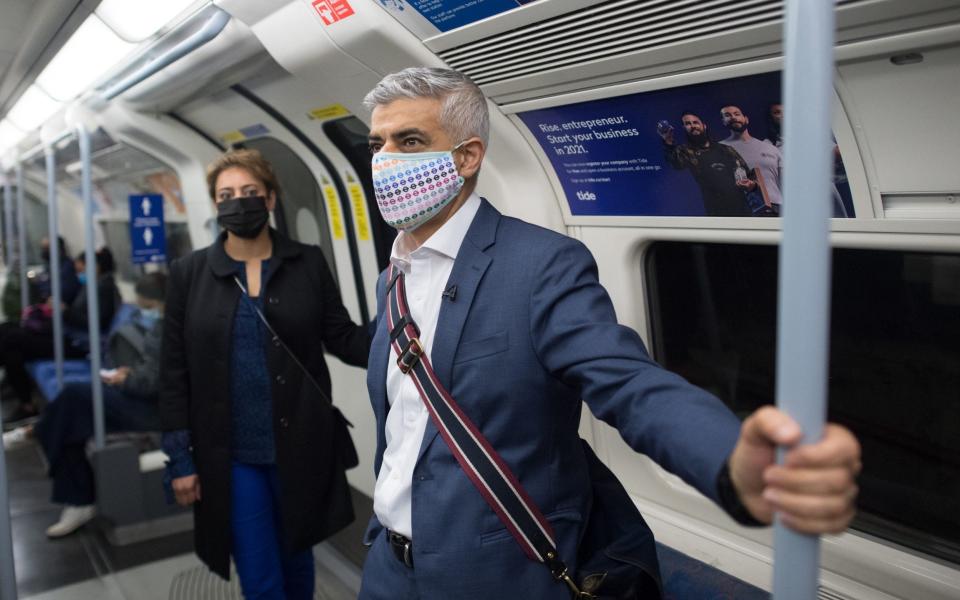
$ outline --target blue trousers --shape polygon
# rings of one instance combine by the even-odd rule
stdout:
[[[245,600],[313,600],[315,581],[314,560],[311,548],[292,554],[285,548],[280,517],[279,485],[276,465],[253,465],[234,462],[232,468],[231,498],[232,502],[231,526],[232,532],[232,552]]]

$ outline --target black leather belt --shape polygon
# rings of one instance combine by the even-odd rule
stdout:
[[[397,559],[408,568],[413,568],[412,541],[406,537],[393,531],[387,530],[387,539],[392,550]]]

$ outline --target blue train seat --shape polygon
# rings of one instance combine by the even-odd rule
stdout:
[[[53,402],[59,392],[56,379],[56,364],[54,360],[39,360],[26,363],[26,369],[36,384],[40,392],[47,402]],[[71,359],[64,361],[63,372],[63,383],[91,383],[90,361],[86,359]],[[131,320],[137,309],[136,305],[124,303],[119,307],[112,320],[109,328],[102,340],[103,342],[120,327]],[[106,347],[105,342],[101,346]]]

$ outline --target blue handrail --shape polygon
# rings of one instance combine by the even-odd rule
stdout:
[[[831,103],[833,86],[835,18],[833,0],[788,0],[785,24],[785,64],[783,74],[785,122],[784,132],[785,152],[783,237],[780,249],[776,401],[778,407],[796,420],[804,433],[803,443],[817,442],[822,434],[826,411],[831,263],[829,228],[831,213],[830,175],[832,156],[826,151],[831,141]],[[787,528],[777,518],[774,529],[774,599],[779,600],[812,600],[816,597],[819,569],[819,537],[801,534]],[[784,453],[781,449],[778,460],[782,462]]]

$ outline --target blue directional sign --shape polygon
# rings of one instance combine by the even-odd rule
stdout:
[[[164,204],[162,195],[139,195],[129,195],[130,215],[130,227],[132,262],[136,264],[151,262],[162,262],[166,260],[166,247],[164,221]]]

